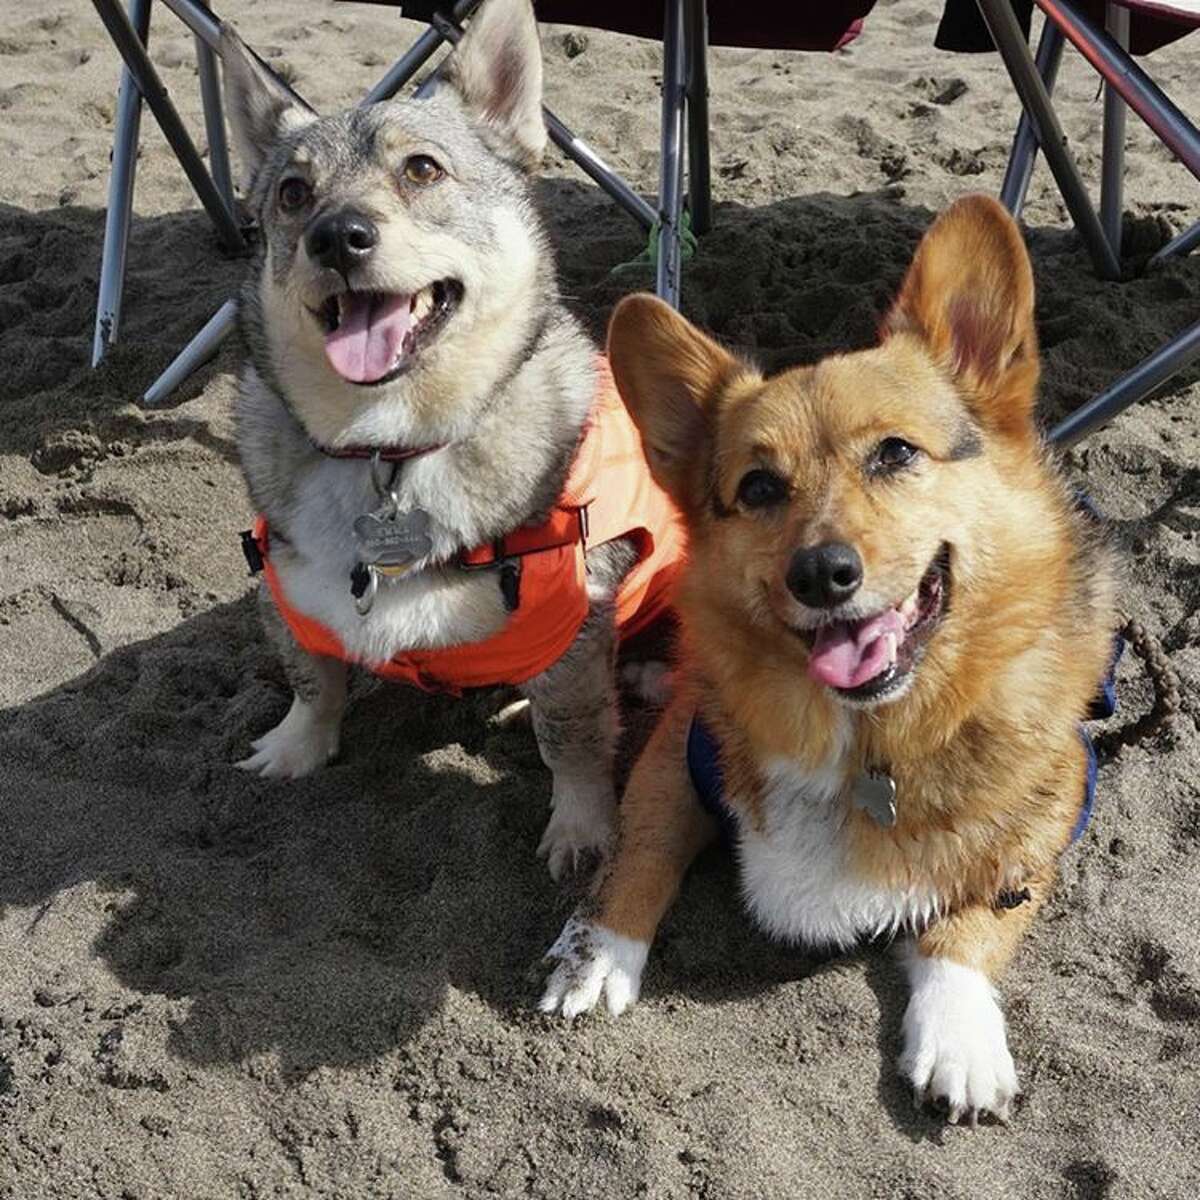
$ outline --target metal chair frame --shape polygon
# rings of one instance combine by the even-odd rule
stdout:
[[[1105,31],[1069,0],[1035,0],[1047,18],[1035,60],[1007,0],[976,0],[1023,105],[1000,197],[1014,215],[1020,215],[1038,149],[1042,149],[1080,236],[1101,278],[1119,279],[1125,111],[1130,106],[1199,179],[1200,132],[1128,54],[1129,9],[1108,3]],[[194,32],[211,171],[206,168],[146,53],[152,0],[130,0],[127,14],[115,0],[92,0],[124,61],[119,91],[92,357],[97,366],[119,335],[142,103],[147,102],[229,253],[246,252],[246,233],[238,224],[217,66],[220,21],[202,0],[158,0]],[[707,20],[704,0],[665,0],[660,168],[657,209],[639,195],[593,149],[546,109],[549,138],[656,240],[656,292],[677,308],[681,289],[684,182],[690,186],[691,228],[700,235],[711,226],[711,205],[707,98]],[[1081,51],[1106,82],[1100,213],[1094,209],[1053,108],[1051,96],[1066,39]],[[1146,396],[1200,355],[1200,320],[1054,428],[1049,437],[1063,445],[1072,444]],[[369,104],[395,96],[443,45],[454,43],[479,0],[457,0],[452,20],[438,16],[359,103]],[[214,353],[236,323],[236,300],[223,304],[142,397],[147,405],[161,402]],[[1158,251],[1151,263],[1188,253],[1200,244],[1200,221]]]
[[[1037,151],[1043,149],[1057,185],[1099,276],[1119,280],[1126,107],[1131,108],[1200,180],[1200,131],[1127,53],[1130,9],[1112,2],[1106,5],[1106,29],[1102,29],[1071,0],[1035,0],[1046,19],[1035,59],[1007,0],[976,0],[1023,106],[1001,192],[1001,200],[1015,217],[1020,216]],[[1100,211],[1094,209],[1050,100],[1064,46],[1068,39],[1104,79],[1105,101]],[[1061,446],[1070,446],[1140,401],[1200,356],[1200,319],[1051,429],[1049,439]],[[1187,253],[1200,244],[1200,221],[1165,245],[1151,258],[1151,265]]]

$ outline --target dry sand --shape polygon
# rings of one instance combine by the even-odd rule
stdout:
[[[765,941],[740,914],[730,864],[715,851],[696,868],[656,947],[642,1003],[623,1018],[565,1026],[532,1013],[537,961],[572,904],[533,858],[549,790],[528,729],[489,726],[500,696],[454,704],[366,686],[349,717],[342,759],[317,777],[288,786],[248,778],[228,765],[287,709],[286,685],[259,637],[236,532],[250,520],[231,441],[234,345],[160,411],[142,412],[133,401],[238,280],[148,115],[138,179],[123,343],[101,372],[87,370],[118,65],[89,4],[39,0],[7,7],[0,39],[0,555],[0,1197],[443,1197],[1194,1197],[1200,1193],[1200,809],[1196,686],[1200,678],[1200,477],[1196,370],[1082,446],[1070,463],[1129,549],[1128,605],[1165,640],[1185,687],[1185,713],[1173,738],[1110,748],[1102,767],[1097,816],[1003,986],[1025,1097],[1010,1128],[955,1129],[914,1110],[894,1074],[904,990],[885,947],[824,962]],[[967,189],[997,190],[1017,107],[997,61],[934,52],[935,6],[911,0],[878,6],[860,43],[836,57],[719,49],[711,55],[717,227],[686,274],[685,306],[696,319],[775,366],[867,342],[918,236],[935,211]],[[1127,283],[1098,283],[1041,168],[1026,213],[1038,279],[1047,417],[1065,412],[1200,312],[1200,258],[1143,276],[1138,268],[1167,233],[1200,217],[1200,187],[1131,119]],[[387,9],[296,0],[240,1],[225,13],[321,107],[351,103],[415,32]],[[641,189],[655,188],[658,46],[590,32],[584,53],[568,57],[560,29],[544,30],[549,101]],[[568,165],[550,155],[544,191],[570,299],[597,335],[614,300],[649,277],[608,271],[640,250],[638,230]],[[165,10],[156,12],[151,54],[193,129],[201,128],[190,36]],[[1101,108],[1092,76],[1068,53],[1060,107],[1084,167],[1096,176]],[[1200,37],[1155,57],[1157,74],[1200,117]],[[1121,676],[1128,718],[1148,703],[1142,672],[1127,662]]]

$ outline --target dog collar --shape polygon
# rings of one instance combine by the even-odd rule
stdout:
[[[344,459],[376,459],[381,462],[400,463],[430,454],[445,448],[450,443],[440,443],[419,447],[355,445],[335,448],[325,446],[310,438],[311,444],[321,453],[331,458]]]

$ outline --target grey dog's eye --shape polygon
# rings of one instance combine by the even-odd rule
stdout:
[[[312,188],[306,180],[298,177],[292,177],[283,180],[279,186],[278,194],[279,206],[284,212],[295,212],[307,205],[312,196]]]
[[[423,185],[431,184],[442,178],[444,174],[444,170],[437,161],[430,156],[422,154],[417,154],[409,157],[404,164],[403,171],[406,179],[413,183]]]

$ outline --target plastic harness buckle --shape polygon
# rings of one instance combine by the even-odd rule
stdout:
[[[241,548],[249,569],[249,575],[254,576],[261,572],[264,566],[264,557],[253,530],[244,530],[240,532]]]

